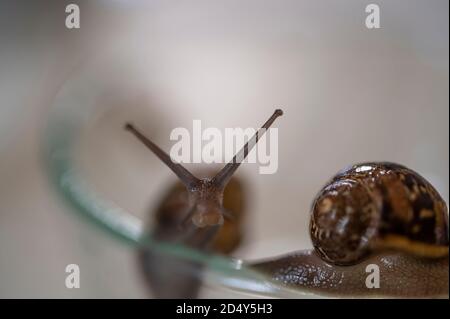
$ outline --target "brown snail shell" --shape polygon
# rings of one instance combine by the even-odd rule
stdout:
[[[418,297],[423,298],[448,297],[449,282],[448,235],[448,210],[444,201],[432,185],[417,173],[401,165],[386,162],[356,164],[341,171],[324,186],[313,202],[311,211],[310,232],[314,250],[304,250],[260,261],[251,262],[247,264],[266,274],[274,281],[301,291],[334,296],[365,296]],[[379,289],[368,289],[366,282],[368,265],[378,265],[381,278]]]
[[[327,262],[340,265],[355,264],[375,250],[390,248],[411,253],[418,256],[427,257],[440,257],[448,255],[448,216],[446,204],[432,185],[417,173],[401,165],[385,162],[381,163],[365,163],[354,165],[338,173],[319,193],[312,206],[310,229],[311,239],[318,254]]]

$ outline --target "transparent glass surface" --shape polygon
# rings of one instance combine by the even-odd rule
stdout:
[[[141,146],[123,127],[126,119],[135,119],[145,115],[150,118],[147,128],[152,132],[152,123],[158,128],[161,124],[160,119],[151,118],[147,107],[137,107],[130,104],[126,106],[115,103],[107,104],[113,100],[104,93],[125,97],[128,89],[123,81],[102,83],[96,75],[96,69],[86,64],[76,69],[64,82],[54,99],[45,136],[44,154],[50,178],[55,188],[76,213],[112,236],[121,245],[127,245],[132,249],[143,251],[151,251],[161,258],[169,258],[174,263],[179,265],[171,275],[180,278],[197,278],[201,284],[216,290],[224,289],[231,290],[236,294],[271,297],[306,297],[312,295],[283,287],[245,264],[245,261],[220,254],[207,253],[179,244],[155,240],[150,230],[152,226],[152,210],[162,193],[158,190],[152,195],[154,202],[148,204],[149,216],[139,216],[120,205],[120,192],[125,192],[129,207],[134,206],[128,202],[133,199],[133,187],[139,187],[145,177],[154,177],[156,181],[173,179],[173,173],[149,151]],[[140,176],[128,177],[121,181],[129,165],[122,156],[115,158],[114,154],[130,154],[123,143],[117,142],[117,136],[121,136],[122,141],[140,148],[139,154],[131,156],[135,159],[140,156],[151,162],[154,170]],[[154,180],[150,189],[163,189],[171,185],[164,182],[161,187]],[[191,262],[200,266],[191,268],[185,266]],[[117,84],[122,85],[123,92],[117,92]],[[132,184],[124,185],[133,180]]]

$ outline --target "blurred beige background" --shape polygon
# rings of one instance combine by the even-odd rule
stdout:
[[[135,251],[110,238],[74,214],[59,197],[48,179],[42,157],[43,134],[54,108],[54,97],[64,91],[63,101],[73,109],[89,106],[95,112],[87,113],[85,129],[80,136],[77,161],[98,192],[139,217],[146,219],[152,206],[173,179],[172,174],[152,155],[121,129],[125,121],[132,120],[167,151],[171,145],[169,135],[173,127],[191,127],[193,119],[200,119],[207,127],[258,127],[276,107],[282,107],[286,114],[275,123],[279,130],[279,171],[273,175],[259,175],[256,165],[246,164],[238,171],[248,187],[249,211],[246,243],[235,254],[241,258],[258,258],[311,247],[307,230],[309,205],[318,190],[339,169],[353,162],[384,160],[398,162],[417,170],[434,184],[448,203],[449,195],[449,126],[448,1],[375,1],[381,7],[381,30],[367,30],[364,24],[366,5],[373,1],[182,1],[116,1],[0,1],[0,249],[0,297],[149,297],[138,269]],[[81,30],[65,30],[65,3],[79,3],[81,11]],[[76,262],[81,267],[81,288],[69,290],[64,287],[65,265]],[[229,296],[209,289],[202,296]]]

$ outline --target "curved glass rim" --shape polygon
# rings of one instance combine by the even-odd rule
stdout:
[[[44,161],[49,178],[56,191],[75,212],[108,233],[121,242],[133,247],[147,247],[163,253],[187,260],[198,262],[205,266],[210,272],[206,278],[205,285],[212,283],[238,292],[269,297],[298,297],[300,292],[302,297],[309,296],[303,292],[285,287],[246,265],[243,260],[235,259],[217,254],[205,253],[182,245],[153,240],[144,229],[142,221],[131,213],[123,209],[116,204],[101,197],[92,189],[89,184],[75,168],[73,154],[75,141],[82,128],[82,124],[85,114],[72,112],[59,103],[55,95],[56,103],[50,115],[44,136]]]

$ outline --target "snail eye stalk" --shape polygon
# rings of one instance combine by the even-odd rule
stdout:
[[[149,139],[146,137],[137,129],[130,123],[125,124],[125,129],[130,132],[134,135],[145,145],[164,163],[172,170],[186,187],[190,189],[194,185],[200,181],[179,163],[174,163],[168,154],[165,152]]]
[[[280,109],[276,109],[272,115],[266,122],[241,149],[238,153],[236,153],[232,160],[227,164],[224,167],[213,179],[213,184],[220,189],[224,189],[227,184],[241,163],[246,158],[248,154],[256,144],[257,144],[259,140],[265,133],[279,116],[283,115],[283,111]]]

